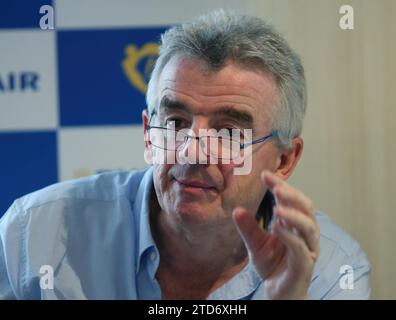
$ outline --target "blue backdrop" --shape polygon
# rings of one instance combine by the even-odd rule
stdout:
[[[106,154],[106,146],[95,140],[97,135],[90,133],[89,137],[84,137],[84,129],[93,128],[99,129],[103,126],[114,138],[115,142],[123,139],[125,132],[116,129],[141,125],[141,112],[145,105],[144,95],[149,75],[157,54],[159,37],[166,27],[102,28],[88,29],[70,28],[64,29],[56,27],[56,20],[54,30],[40,30],[39,25],[39,8],[44,4],[52,5],[52,1],[28,0],[30,1],[1,0],[0,5],[0,185],[0,216],[2,216],[15,198],[66,178],[72,178],[82,172],[88,174],[98,169],[94,164],[89,168],[75,165],[73,161],[78,158],[85,147],[80,145],[82,138],[92,149],[92,153]],[[66,173],[61,177],[62,172],[76,172],[73,176]],[[118,153],[107,151],[116,159]],[[128,159],[124,162],[130,163],[134,160]],[[115,169],[119,165],[114,161]],[[71,147],[75,147],[71,153]],[[111,163],[110,159],[105,163]]]

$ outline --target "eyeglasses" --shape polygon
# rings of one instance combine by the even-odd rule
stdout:
[[[249,146],[267,141],[267,140],[278,136],[278,132],[276,129],[267,135],[252,141],[247,137],[246,142],[244,137],[239,134],[241,130],[237,130],[231,135],[227,128],[219,131],[219,132],[213,129],[206,130],[211,134],[195,136],[190,129],[185,128],[178,130],[160,126],[153,126],[149,124],[147,127],[149,143],[155,147],[169,151],[178,151],[184,148],[189,139],[196,140],[199,142],[200,148],[205,155],[218,159],[227,160],[235,159],[241,156],[245,148]],[[151,116],[155,114],[154,110]]]

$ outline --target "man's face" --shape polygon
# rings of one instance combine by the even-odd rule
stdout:
[[[151,120],[151,125],[163,126],[173,120],[176,127],[191,128],[198,137],[199,130],[212,128],[218,130],[225,128],[253,130],[253,140],[267,135],[274,130],[271,119],[277,100],[276,84],[273,78],[266,74],[244,69],[234,64],[230,63],[217,72],[208,72],[204,62],[190,59],[173,59],[168,62],[160,76],[158,87],[160,106]],[[158,201],[162,209],[174,223],[184,226],[215,226],[219,224],[232,223],[231,214],[234,207],[241,206],[255,214],[265,192],[260,181],[260,174],[264,169],[275,170],[279,156],[279,150],[271,140],[269,141],[252,146],[252,169],[249,175],[234,175],[234,163],[224,164],[219,160],[219,164],[154,164],[154,185]],[[146,145],[146,154],[155,146]],[[199,144],[191,138],[188,143]]]

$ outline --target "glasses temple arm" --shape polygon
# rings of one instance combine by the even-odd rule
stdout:
[[[240,144],[240,148],[243,149],[248,146],[251,145],[266,141],[266,140],[270,138],[277,137],[278,135],[278,131],[273,131],[268,135],[253,141],[246,143],[242,143]]]

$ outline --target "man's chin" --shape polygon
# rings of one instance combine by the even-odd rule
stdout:
[[[208,208],[208,207],[199,203],[193,202],[184,202],[177,205],[175,209],[174,213],[183,224],[190,225],[204,225],[213,224],[217,222],[223,216],[218,212],[212,208]]]

